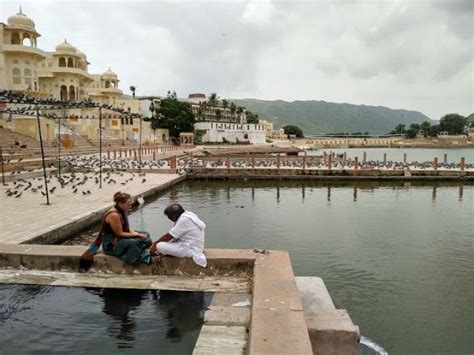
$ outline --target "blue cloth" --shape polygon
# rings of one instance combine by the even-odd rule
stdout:
[[[137,238],[117,238],[114,247],[113,243],[114,235],[106,234],[103,235],[103,249],[105,254],[118,257],[120,259],[129,264],[136,265],[140,263],[151,264],[152,260],[149,249],[152,243],[149,233],[140,231],[138,233],[147,235],[145,239]]]

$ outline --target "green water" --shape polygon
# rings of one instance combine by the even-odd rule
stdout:
[[[319,276],[323,278],[337,307],[347,309],[363,335],[372,339],[391,353],[431,354],[435,353],[472,354],[474,350],[474,200],[474,184],[409,183],[323,182],[285,182],[281,181],[241,182],[186,182],[169,190],[155,200],[131,214],[130,221],[134,229],[150,231],[155,238],[166,232],[172,225],[163,214],[164,207],[173,200],[180,202],[187,209],[194,211],[207,223],[206,247],[283,249],[289,250],[296,275]]]

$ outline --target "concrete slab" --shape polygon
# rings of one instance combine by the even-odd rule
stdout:
[[[246,327],[238,326],[203,325],[193,353],[193,355],[212,354],[245,354],[245,350],[247,343],[247,334]]]
[[[240,293],[220,292],[216,292],[213,296],[211,303],[211,306],[230,306],[235,303],[239,302],[243,302],[247,300],[252,300],[252,295],[248,293]]]
[[[91,274],[67,272],[59,272],[34,270],[0,269],[0,284],[32,284],[58,286],[83,287],[110,288],[171,290],[178,291],[193,291],[212,292],[216,289],[219,293],[228,290],[235,292],[247,288],[247,279],[234,278],[228,281],[224,289],[219,289],[216,285],[208,289],[202,286],[204,281],[210,285],[218,283],[219,277],[187,277],[151,275],[143,276],[138,275],[131,277],[127,275],[105,274]]]
[[[358,351],[358,347],[359,331],[358,327],[353,324],[346,310],[322,310],[314,312],[312,315],[307,315],[306,319],[313,349],[315,354],[351,354],[356,355]]]
[[[296,284],[299,292],[305,313],[309,313],[324,309],[330,310],[334,310],[336,309],[331,298],[329,293],[322,279],[318,277],[295,277]]]
[[[250,321],[250,307],[217,306],[210,306],[204,315],[204,323],[208,325],[220,325],[239,326],[243,326],[247,327]]]
[[[270,251],[269,254],[257,256],[254,269],[254,279],[253,300],[250,329],[249,354],[313,354],[304,316],[303,308],[296,285],[289,254],[282,251]]]
[[[101,216],[108,208],[112,207],[112,196],[117,190],[126,191],[136,198],[141,197],[146,197],[185,179],[185,176],[180,176],[176,174],[147,174],[146,181],[142,183],[142,177],[134,176],[127,172],[123,173],[112,173],[111,177],[116,180],[116,184],[103,183],[102,190],[95,182],[95,177],[91,177],[82,185],[78,186],[78,191],[73,194],[72,183],[62,189],[56,178],[52,178],[48,186],[50,190],[56,186],[56,190],[50,196],[51,205],[45,205],[45,197],[41,195],[40,190],[34,194],[31,190],[23,191],[20,198],[9,197],[4,193],[8,189],[13,187],[12,183],[7,186],[0,186],[0,203],[2,210],[0,217],[0,243],[8,243],[15,244],[28,242],[41,243],[53,243],[59,240],[63,240],[100,220]],[[32,188],[43,185],[43,181],[28,179],[33,184]],[[83,194],[83,191],[90,191],[90,193]],[[82,176],[80,172],[76,176]],[[23,183],[23,189],[27,183]]]

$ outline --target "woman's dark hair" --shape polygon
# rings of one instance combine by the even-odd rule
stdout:
[[[185,212],[184,208],[179,204],[175,203],[171,204],[165,208],[164,213],[171,221],[176,222],[181,215],[181,214]]]
[[[127,202],[130,198],[131,200],[131,195],[127,193],[125,193],[118,191],[120,192],[116,192],[113,197],[113,200],[116,204],[121,203]]]

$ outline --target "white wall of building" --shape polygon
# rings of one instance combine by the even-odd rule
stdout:
[[[195,130],[199,130],[206,131],[202,138],[202,142],[223,142],[223,138],[230,142],[234,143],[238,140],[242,141],[247,140],[252,144],[262,144],[266,142],[266,133],[264,125],[258,124],[240,124],[232,123],[210,122],[197,122],[195,125]]]

